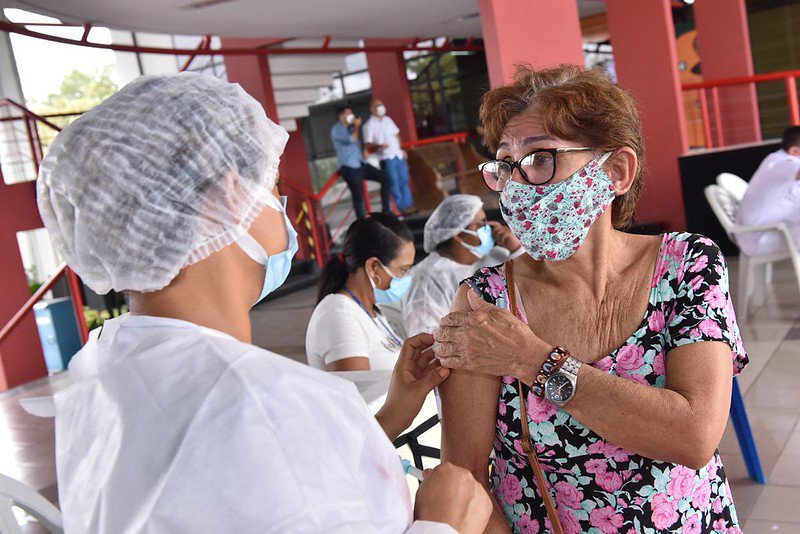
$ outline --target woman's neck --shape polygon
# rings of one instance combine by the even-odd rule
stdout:
[[[372,314],[375,306],[375,297],[373,288],[369,281],[368,276],[364,268],[361,268],[356,271],[349,274],[345,283],[345,288],[349,289],[367,310]]]

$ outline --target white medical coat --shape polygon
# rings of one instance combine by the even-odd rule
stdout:
[[[71,362],[69,371],[77,383],[56,394],[56,450],[59,493],[66,533],[191,532],[404,532],[454,532],[447,524],[412,521],[410,497],[398,455],[350,382],[302,365],[214,330],[173,319],[128,315],[107,322]]]
[[[403,318],[407,335],[412,336],[423,332],[430,333],[439,326],[440,319],[448,314],[454,297],[461,282],[483,267],[501,264],[510,257],[508,250],[498,246],[493,249],[490,254],[473,264],[460,264],[434,251],[412,269],[412,283],[402,302]]]

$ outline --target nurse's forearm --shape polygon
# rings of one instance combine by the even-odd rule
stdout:
[[[386,405],[384,405],[377,413],[375,417],[391,442],[395,441],[399,437],[401,433],[409,427],[413,419],[409,420],[407,414],[400,413],[396,410]]]

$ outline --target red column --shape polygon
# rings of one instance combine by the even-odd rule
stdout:
[[[0,326],[4,325],[23,305],[31,296],[29,290],[16,236],[17,232],[43,227],[35,200],[35,182],[7,185],[0,180],[0,255],[3,259],[0,270],[0,317]],[[33,313],[32,311],[18,325],[0,345],[0,392],[10,388],[47,375],[47,371]]]
[[[405,61],[401,51],[395,52],[367,52],[367,61],[371,82],[373,98],[382,100],[387,109],[387,115],[393,119],[400,130],[401,139],[405,142],[418,140],[414,112],[406,72]],[[408,39],[367,39],[364,43],[368,46],[402,46],[408,43]]]
[[[697,47],[700,58],[701,73],[705,81],[731,77],[754,75],[746,6],[744,0],[703,0],[694,4],[694,14],[698,33]],[[719,88],[720,107],[723,130],[723,141],[727,145],[761,140],[761,132],[757,96],[755,85],[725,87]]]
[[[678,164],[678,157],[689,149],[678,68],[674,26],[669,0],[632,1],[628,0],[606,0],[608,22],[619,83],[636,97],[642,117],[647,159],[645,178],[645,189],[637,210],[637,219],[642,222],[664,222],[670,231],[684,229],[686,224]]]
[[[496,87],[510,80],[517,64],[527,63],[535,67],[553,66],[566,63],[584,65],[580,23],[576,0],[478,0],[486,57],[491,87]]]
[[[249,55],[245,56],[225,56],[227,78],[231,82],[240,84],[245,91],[261,103],[270,119],[279,123],[268,60],[263,56]],[[281,182],[289,182],[306,191],[312,191],[312,182],[302,132],[298,124],[297,130],[290,132],[290,136],[280,162],[279,172]],[[254,39],[222,38],[222,47],[230,47],[253,48],[267,45],[279,41],[275,39]],[[282,187],[280,192],[288,197],[287,211],[294,224],[304,198],[295,190],[290,187]],[[300,234],[298,258],[309,258],[309,248],[305,233],[305,227],[302,223],[297,230]]]

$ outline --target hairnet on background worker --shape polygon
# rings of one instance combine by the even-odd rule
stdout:
[[[497,223],[487,223],[481,198],[473,195],[457,194],[448,197],[434,210],[424,227],[424,250],[430,254],[412,269],[412,284],[402,304],[403,320],[406,331],[409,335],[432,331],[438,327],[440,319],[449,312],[450,305],[460,282],[482,267],[499,264],[509,258],[511,252],[521,250],[518,242],[508,230]]]
[[[131,313],[104,323],[69,364],[73,384],[56,394],[56,455],[59,495],[66,532],[183,532],[320,531],[449,532],[467,525],[445,519],[471,516],[476,525],[466,530],[482,531],[491,508],[488,498],[422,509],[429,499],[453,494],[467,472],[451,466],[423,483],[413,524],[408,488],[392,441],[416,415],[408,406],[420,406],[433,384],[444,380],[446,370],[418,367],[419,354],[433,339],[416,338],[404,349],[385,405],[374,419],[351,383],[251,345],[249,308],[286,279],[298,241],[281,202],[272,194],[287,133],[267,118],[261,106],[238,86],[202,74],[186,74],[140,77],[59,134],[42,164],[38,185],[40,213],[55,244],[68,263],[96,292],[130,290]]]

